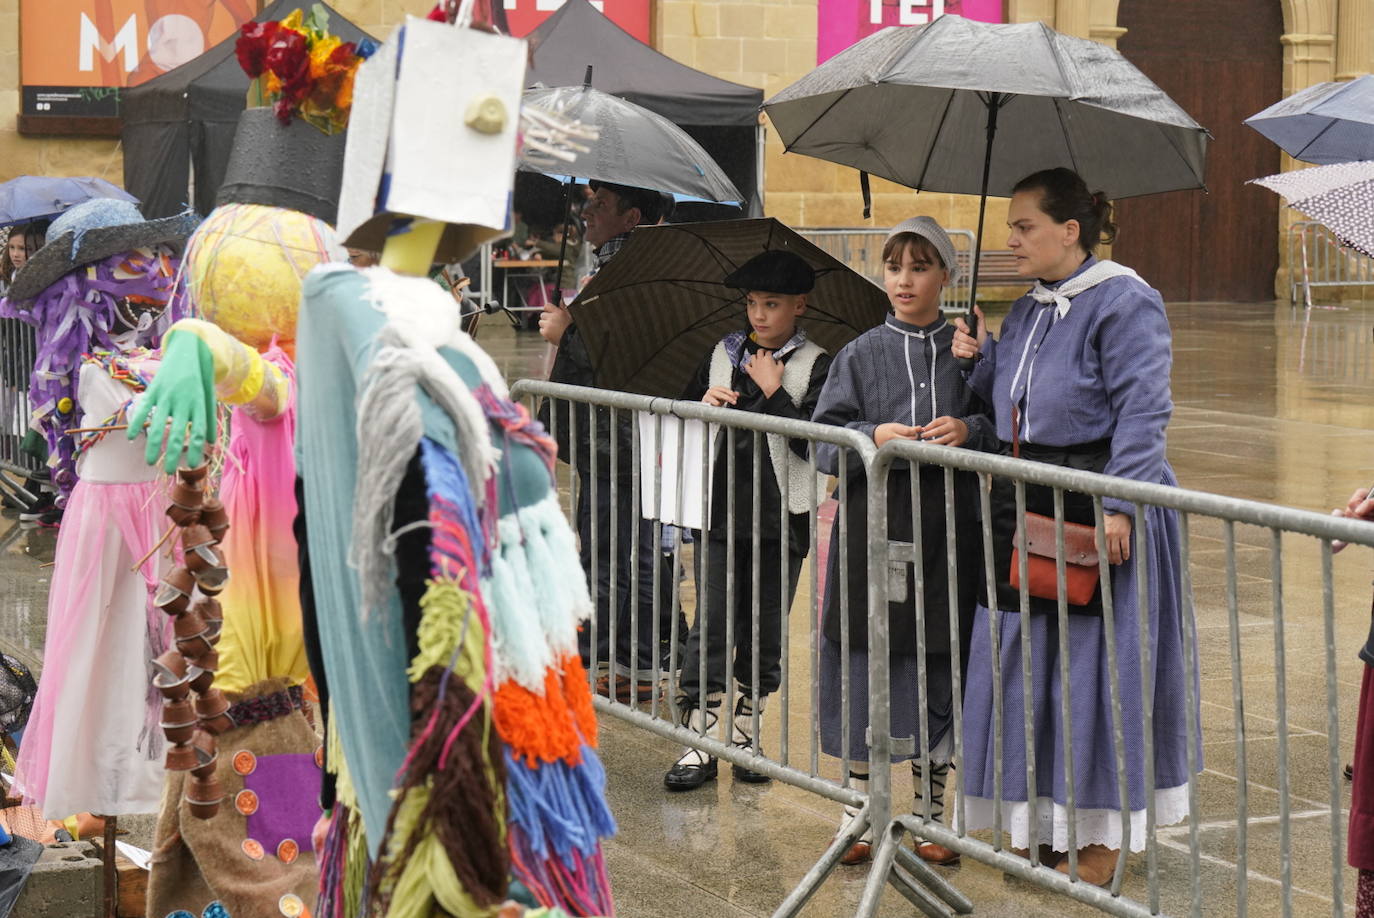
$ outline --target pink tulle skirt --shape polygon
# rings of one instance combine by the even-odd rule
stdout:
[[[49,599],[44,661],[37,696],[18,756],[17,786],[27,801],[42,808],[45,818],[59,819],[82,812],[110,815],[157,812],[163,781],[159,696],[150,686],[149,662],[171,641],[170,620],[152,605],[152,594],[169,564],[162,550],[136,570],[130,570],[161,536],[166,501],[155,481],[126,484],[93,483],[82,480],[69,499],[59,535]]]

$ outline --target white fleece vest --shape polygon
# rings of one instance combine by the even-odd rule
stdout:
[[[788,507],[790,513],[805,513],[819,503],[825,497],[825,477],[819,472],[812,474],[810,464],[791,450],[781,434],[765,434],[779,492],[785,493],[784,476],[789,480]],[[809,387],[811,374],[816,360],[826,351],[812,341],[807,340],[791,354],[784,365],[781,387],[799,408]],[[723,341],[717,345],[713,353],[708,376],[709,386],[732,387],[733,368]],[[715,452],[718,430],[712,440],[712,456]]]

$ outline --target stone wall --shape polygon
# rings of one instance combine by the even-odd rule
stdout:
[[[759,88],[770,96],[815,67],[817,0],[653,0],[655,47],[677,60],[717,76]],[[1374,61],[1374,8],[1365,0],[1284,0],[1285,92],[1291,92],[1320,80],[1347,79],[1370,71]],[[18,0],[0,0],[0,181],[23,173],[102,176],[118,183],[122,177],[122,154],[115,140],[19,136],[15,127],[19,104]],[[767,212],[795,226],[859,226],[864,224],[856,170],[785,153],[775,132],[768,126],[765,164]],[[1008,19],[1020,22],[1041,20],[1063,31],[1114,45],[1122,30],[1116,26],[1117,0],[1007,0]],[[872,226],[883,227],[916,213],[930,214],[947,227],[973,229],[978,218],[976,197],[920,193],[874,178]],[[376,36],[385,38],[406,13],[421,15],[431,7],[431,0],[331,0],[337,10]],[[991,200],[983,245],[996,249],[1005,246],[1005,201]],[[1277,280],[1286,285],[1286,264]],[[1285,208],[1283,222],[1292,219]]]

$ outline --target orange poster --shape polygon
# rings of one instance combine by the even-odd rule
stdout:
[[[29,107],[43,93],[30,90],[46,90],[49,100],[93,101],[101,94],[90,90],[132,86],[186,63],[226,38],[257,12],[256,0],[20,0],[21,81],[25,88],[25,112],[37,114],[57,114],[54,108]],[[93,114],[86,106],[61,105],[62,113]]]

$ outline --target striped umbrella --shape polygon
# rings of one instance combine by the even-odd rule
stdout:
[[[1346,245],[1374,258],[1374,161],[1362,161],[1307,168],[1252,180],[1251,183],[1263,186],[1283,196],[1289,205],[1326,226]]]
[[[680,397],[700,364],[724,335],[747,327],[743,292],[723,285],[724,278],[749,259],[765,251],[780,249],[797,253],[816,270],[816,284],[799,322],[811,338],[832,353],[861,333],[883,322],[889,306],[885,291],[773,218],[640,227],[613,258],[595,276],[570,307],[590,356],[597,387],[672,398]]]

